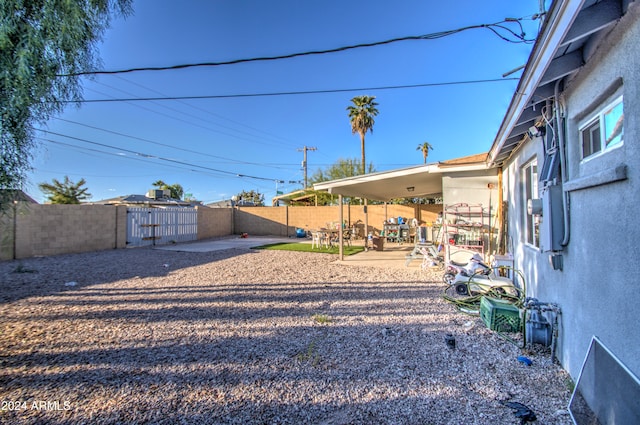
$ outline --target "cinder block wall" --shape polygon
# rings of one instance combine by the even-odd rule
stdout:
[[[273,207],[241,207],[235,209],[234,216],[234,220],[235,224],[234,229],[234,234],[245,233],[255,235],[290,236],[287,232],[288,227],[287,222],[287,208]]]
[[[198,240],[218,237],[227,236],[233,233],[233,219],[232,210],[229,208],[218,208],[196,207],[198,224],[197,237]]]
[[[263,235],[294,236],[297,228],[311,230],[326,227],[331,223],[339,223],[339,206],[284,206],[282,207],[238,207],[235,212],[235,226],[234,233],[238,234],[245,232],[251,235]],[[442,205],[435,204],[406,206],[389,204],[387,205],[368,205],[368,230],[378,234],[382,229],[384,221],[390,218],[400,216],[408,219],[415,218],[424,222],[432,222],[436,220],[438,213],[442,212]],[[364,209],[362,205],[343,205],[343,220],[347,222],[348,226],[358,225],[362,236],[364,235]]]
[[[126,207],[118,206],[84,205],[50,205],[24,204],[19,208],[15,221],[15,258],[25,258],[39,255],[43,256],[111,249],[124,248],[126,244]]]
[[[0,260],[85,252],[126,247],[127,206],[79,205],[46,205],[19,203],[16,209],[15,219],[12,210],[0,217]],[[296,236],[296,228],[307,230],[322,228],[339,221],[339,206],[306,207],[261,207],[217,208],[198,207],[198,240],[245,233],[252,235]],[[369,205],[368,209],[369,231],[379,233],[385,220],[392,217],[418,218],[424,222],[435,221],[438,212],[442,211],[442,205],[418,205],[412,206],[390,205]],[[360,235],[364,236],[364,211],[362,205],[343,205],[343,218],[350,227],[358,223]]]
[[[14,217],[14,212],[13,208],[9,208],[4,212],[0,213],[0,261],[13,259],[14,233],[13,229]]]

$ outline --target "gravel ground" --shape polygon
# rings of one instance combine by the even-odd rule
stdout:
[[[271,251],[230,250],[207,253],[187,253],[145,249],[125,249],[0,263],[1,292],[0,297],[0,423],[23,424],[138,423],[183,424],[519,424],[515,412],[500,401],[522,402],[534,411],[540,424],[572,424],[566,408],[570,396],[568,375],[550,360],[549,352],[542,348],[524,353],[534,362],[530,367],[516,361],[522,350],[487,329],[478,317],[462,315],[440,297],[442,288],[439,274],[406,269],[392,270],[334,264],[336,255]],[[453,333],[456,343],[454,350],[445,343],[445,335]]]

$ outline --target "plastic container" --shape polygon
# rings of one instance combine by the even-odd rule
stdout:
[[[507,332],[518,332],[521,330],[520,321],[520,310],[516,307],[508,302],[488,297],[482,296],[480,304],[480,314],[481,318],[487,327],[494,331],[506,333]]]
[[[384,239],[384,238],[373,236],[372,241],[373,245],[373,249],[376,251],[383,251]]]

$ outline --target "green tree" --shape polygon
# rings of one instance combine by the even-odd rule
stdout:
[[[358,159],[344,159],[340,158],[337,162],[325,169],[318,169],[310,178],[310,183],[311,185],[322,182],[357,176],[362,174],[362,166]],[[324,191],[319,191],[315,193],[318,195],[318,205],[328,205],[334,203],[334,196]],[[371,173],[376,171],[372,163],[369,163],[367,172]],[[346,197],[343,202],[351,203],[355,203],[353,199]]]
[[[353,159],[347,159],[339,158],[334,164],[325,169],[319,169],[311,176],[309,180],[311,184],[357,176],[362,174],[362,166],[359,160],[355,158]],[[374,166],[371,162],[368,167],[368,173],[375,172]]]
[[[362,174],[366,174],[365,165],[365,134],[368,132],[373,132],[373,127],[375,122],[374,117],[378,115],[379,111],[375,107],[379,104],[375,102],[375,96],[356,96],[350,100],[354,104],[347,107],[348,115],[350,119],[352,134],[358,133],[360,135],[361,145],[361,160]]]
[[[176,183],[172,185],[166,184],[163,180],[158,180],[151,185],[155,187],[162,190],[170,190],[170,198],[175,199],[181,200],[184,194],[184,189],[180,184]]]
[[[425,165],[427,163],[427,159],[429,152],[429,150],[433,150],[434,149],[432,145],[428,142],[424,142],[418,146],[416,150],[422,151],[424,162]]]
[[[116,14],[125,16],[131,13],[132,0],[94,0],[72,1],[34,0],[1,0],[0,5],[0,124],[0,193],[4,193],[1,189],[23,189],[35,146],[33,131],[34,125],[46,122],[52,115],[62,112],[66,101],[77,101],[81,99],[80,73],[93,70],[99,66],[96,47],[109,25],[111,15]],[[5,203],[5,199],[0,198],[0,211]]]
[[[38,186],[42,192],[46,195],[48,200],[53,204],[79,204],[84,200],[88,199],[92,196],[88,192],[88,188],[82,188],[87,182],[82,178],[76,184],[66,176],[63,183],[56,179],[53,179],[52,184],[46,183],[40,183]]]
[[[242,204],[242,202],[246,202],[253,203],[254,206],[264,206],[264,195],[259,192],[254,190],[248,191],[244,190],[237,195],[238,203]]]

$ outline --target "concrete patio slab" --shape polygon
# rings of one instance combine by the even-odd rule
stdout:
[[[290,238],[271,236],[251,236],[247,238],[241,238],[237,236],[220,238],[169,245],[156,246],[155,249],[184,252],[208,252],[229,249],[249,249],[263,245],[281,242],[298,242],[305,239]]]
[[[170,245],[157,246],[153,249],[186,252],[208,252],[229,249],[251,249],[260,246],[273,243],[296,242],[311,243],[311,239],[270,236],[251,236],[244,238],[234,236]],[[390,268],[399,268],[420,269],[422,262],[422,258],[416,258],[407,265],[406,257],[413,249],[413,244],[403,244],[391,243],[384,246],[384,251],[371,250],[344,257],[343,261],[337,260],[336,263],[353,266],[364,266]],[[364,241],[354,241],[354,245],[362,245]]]

